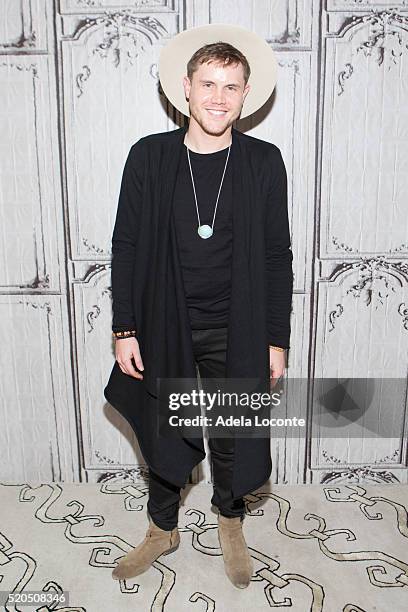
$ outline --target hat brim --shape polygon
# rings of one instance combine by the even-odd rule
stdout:
[[[248,82],[250,89],[245,99],[241,113],[240,118],[248,117],[262,107],[269,98],[275,87],[277,79],[277,61],[273,50],[266,41],[253,32],[239,26],[220,24],[211,24],[186,30],[173,37],[162,50],[159,59],[159,77],[162,88],[166,96],[173,106],[186,116],[190,115],[188,102],[185,97],[183,85],[183,77],[187,75],[187,63],[195,52],[204,45],[221,41],[231,44],[244,54],[248,61],[251,72]]]

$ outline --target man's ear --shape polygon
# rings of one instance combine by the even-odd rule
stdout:
[[[250,90],[251,87],[248,83],[244,88],[243,96],[243,100],[245,100],[246,97]]]
[[[190,80],[188,76],[184,76],[183,79],[183,85],[186,99],[188,100],[190,94],[191,84]]]

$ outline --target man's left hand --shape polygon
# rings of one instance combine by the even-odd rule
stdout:
[[[284,375],[285,371],[286,359],[286,351],[279,351],[269,346],[270,370],[270,374],[271,386],[273,387],[276,383],[279,378]]]

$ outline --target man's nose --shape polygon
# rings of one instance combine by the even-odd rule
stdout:
[[[225,101],[225,94],[223,90],[224,89],[217,89],[213,92],[212,101],[213,102],[217,104],[223,104]]]

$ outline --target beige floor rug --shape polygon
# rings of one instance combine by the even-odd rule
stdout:
[[[254,573],[248,589],[235,589],[225,575],[217,535],[217,519],[214,507],[210,505],[212,486],[207,484],[189,485],[184,491],[179,517],[181,544],[177,551],[159,561],[145,574],[129,581],[117,582],[110,577],[117,560],[144,537],[148,524],[146,509],[148,484],[143,475],[138,471],[124,478],[113,477],[100,484],[0,484],[0,591],[21,592],[20,602],[25,592],[41,592],[49,595],[69,592],[69,603],[38,603],[34,605],[6,604],[0,609],[46,612],[51,610],[101,612],[182,612],[240,612],[284,609],[293,612],[408,612],[408,485],[365,486],[353,484],[339,485],[267,486],[246,497],[245,537],[254,560]]]

